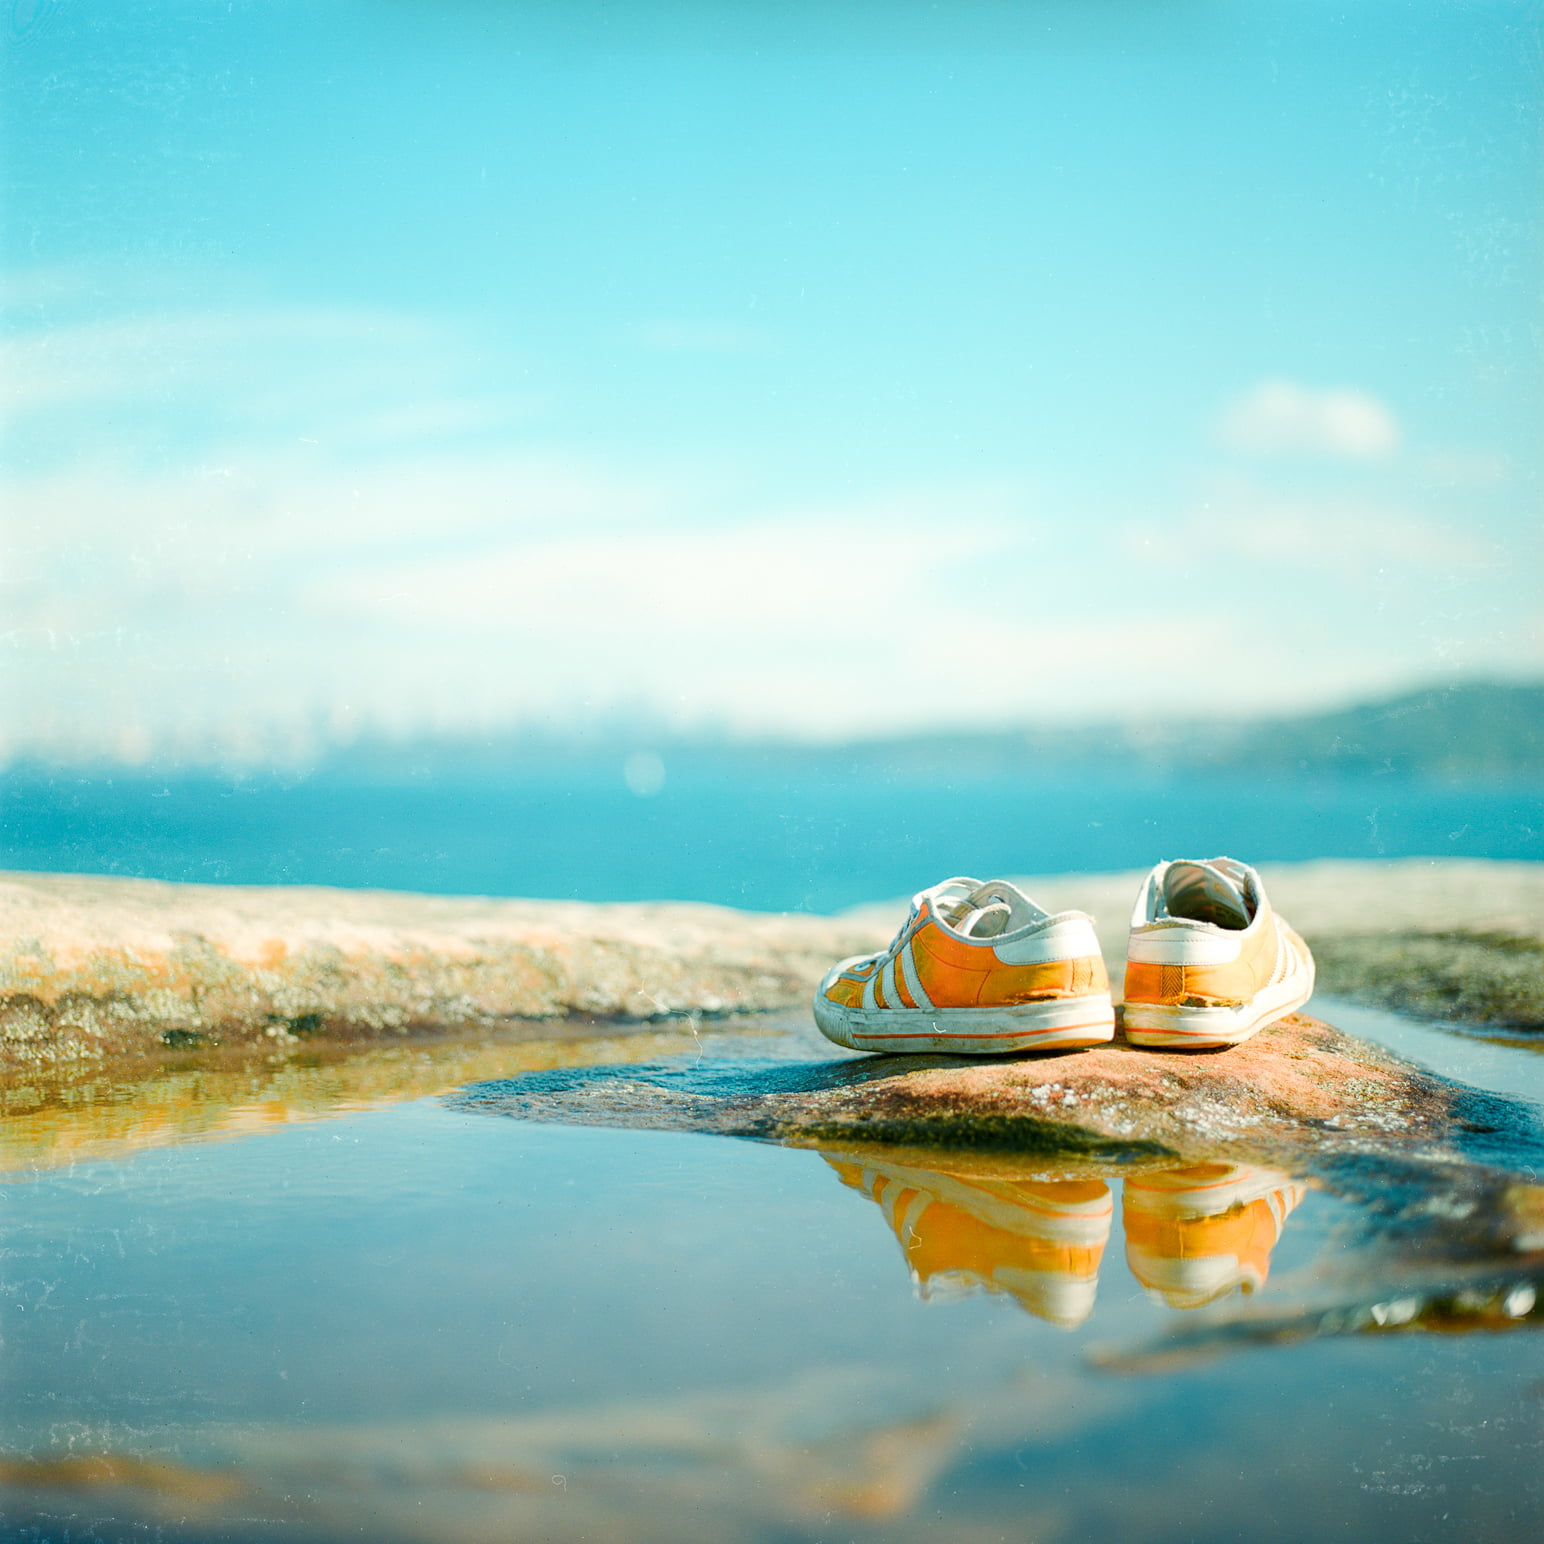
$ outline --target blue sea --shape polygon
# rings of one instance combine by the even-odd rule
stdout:
[[[1102,773],[1034,778],[961,774],[948,780],[833,767],[795,772],[667,763],[662,787],[646,797],[630,791],[620,763],[388,782],[323,773],[305,777],[73,773],[14,769],[0,778],[0,867],[241,884],[304,884],[601,901],[663,899],[706,901],[760,910],[827,911],[913,891],[950,875],[1110,871],[1144,867],[1162,858],[1224,852],[1255,862],[1332,858],[1473,857],[1544,861],[1544,786],[1457,786],[1392,775],[1320,779]]]

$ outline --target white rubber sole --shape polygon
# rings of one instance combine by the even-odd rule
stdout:
[[[1313,993],[1314,975],[1299,973],[1261,991],[1252,1002],[1235,1007],[1191,1007],[1128,1003],[1123,1008],[1123,1027],[1126,1040],[1137,1047],[1164,1049],[1215,1049],[1237,1045],[1303,1005]]]
[[[1107,1043],[1114,1038],[1114,1011],[1111,997],[1106,993],[993,1008],[915,1009],[859,1009],[844,1007],[817,993],[813,1014],[822,1033],[836,1044],[852,1049],[892,1053],[929,1052],[975,1055],[997,1055],[1041,1049],[1073,1049]]]

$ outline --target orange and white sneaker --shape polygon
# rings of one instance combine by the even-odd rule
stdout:
[[[1010,1296],[1031,1313],[1067,1329],[1084,1322],[1094,1307],[1100,1261],[1112,1226],[1113,1198],[1103,1180],[1075,1177],[1031,1181],[982,1178],[823,1151],[844,1182],[877,1202],[901,1245],[917,1291],[924,1300],[961,1296],[979,1289]]]
[[[1049,915],[1008,882],[953,878],[916,895],[908,918],[888,950],[839,962],[824,978],[813,1000],[816,1023],[827,1038],[844,1047],[870,1051],[993,1054],[1092,1046],[1113,1039],[1114,1015],[1108,980],[1091,918],[1075,910]]]
[[[1271,1257],[1287,1218],[1304,1197],[1305,1188],[1285,1173],[1256,1167],[1212,1162],[1126,1178],[1123,1187],[1123,1221],[1128,1265],[1142,1285],[1173,1308],[1198,1308],[1237,1289],[1252,1293],[1265,1284]]]
[[[1128,943],[1123,1019],[1126,1037],[1133,1045],[1160,1048],[1215,1048],[1236,1045],[1302,1005],[1314,991],[1314,965],[1309,949],[1297,933],[1273,912],[1256,870],[1229,858],[1159,863],[1149,875],[1134,909]]]

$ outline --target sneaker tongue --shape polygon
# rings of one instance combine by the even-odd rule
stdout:
[[[1044,912],[1007,881],[997,880],[985,882],[963,878],[946,882],[932,890],[934,915],[964,936],[981,938],[994,937],[1045,918]]]
[[[1011,908],[1005,901],[993,900],[987,904],[972,907],[953,924],[964,936],[982,938],[999,936],[1006,928],[1011,916]]]
[[[1046,914],[1007,880],[993,880],[976,886],[953,924],[964,936],[982,938],[995,937],[1015,930],[1032,922],[1045,920]]]
[[[1169,917],[1212,923],[1228,930],[1241,930],[1248,927],[1253,918],[1253,908],[1237,883],[1214,864],[1197,862],[1178,862],[1171,865],[1164,880],[1164,905]]]
[[[933,893],[933,906],[935,914],[952,926],[958,926],[960,919],[972,911],[976,905],[976,892],[979,887],[975,880],[953,880],[935,889]]]

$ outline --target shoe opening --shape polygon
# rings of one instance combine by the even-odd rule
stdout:
[[[1229,930],[1244,930],[1253,920],[1256,910],[1250,886],[1241,867],[1224,858],[1210,862],[1184,861],[1172,863],[1163,878],[1162,911],[1171,918],[1204,922]],[[1236,878],[1223,868],[1239,870]]]

